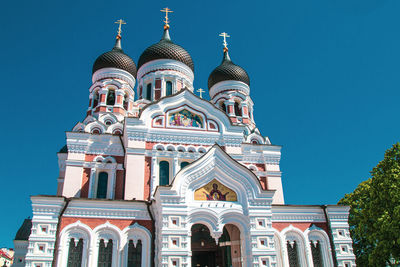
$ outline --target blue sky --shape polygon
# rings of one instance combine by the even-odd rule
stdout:
[[[136,62],[146,47],[158,41],[162,33],[162,15],[160,9],[167,6],[175,11],[171,16],[171,38],[189,51],[195,64],[195,88],[207,88],[208,75],[222,60],[222,42],[218,34],[226,30],[231,37],[228,41],[232,60],[247,70],[251,80],[251,95],[255,104],[255,120],[260,131],[271,139],[272,143],[283,146],[281,165],[286,204],[334,204],[369,176],[369,172],[383,157],[384,151],[399,140],[400,56],[400,2],[383,0],[227,1],[9,1],[3,4],[0,18],[1,56],[0,72],[3,110],[1,138],[2,146],[0,157],[1,170],[3,218],[0,222],[0,246],[13,247],[12,240],[23,219],[31,215],[30,195],[56,193],[58,168],[56,152],[65,144],[65,131],[69,131],[79,121],[83,121],[88,103],[88,89],[91,83],[91,68],[97,56],[113,47],[116,30],[115,20],[122,18],[128,22],[123,29],[123,48]]]

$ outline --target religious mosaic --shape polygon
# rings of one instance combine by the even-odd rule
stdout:
[[[215,179],[210,182],[202,187],[196,190],[194,194],[194,198],[195,200],[222,201],[237,201],[237,194],[231,189],[227,187],[218,181],[218,180]]]
[[[203,128],[203,118],[198,115],[191,112],[186,109],[184,109],[177,112],[171,113],[170,113],[168,118],[169,124],[170,126],[181,127],[188,127]]]

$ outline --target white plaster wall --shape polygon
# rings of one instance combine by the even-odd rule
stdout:
[[[226,146],[226,153],[231,154],[242,154],[242,151],[241,147]]]
[[[85,159],[85,154],[83,153],[68,153],[68,158],[66,159],[71,160],[80,160],[84,161]]]
[[[267,177],[267,185],[269,190],[276,190],[276,191],[274,195],[272,204],[284,204],[284,198],[283,193],[282,182],[281,177]]]
[[[67,197],[79,197],[82,184],[83,168],[84,167],[74,166],[66,166],[66,167],[63,190],[62,192],[62,196]]]
[[[134,197],[138,200],[144,200],[144,177],[145,163],[145,159],[144,155],[126,155],[126,169],[125,192],[125,200],[132,200]]]

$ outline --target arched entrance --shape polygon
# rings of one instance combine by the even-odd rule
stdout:
[[[192,250],[192,267],[242,267],[241,260],[240,237],[240,230],[235,226],[230,224],[224,225],[222,236],[218,239],[218,245],[210,234],[208,227],[202,224],[196,224],[192,226],[191,246]]]

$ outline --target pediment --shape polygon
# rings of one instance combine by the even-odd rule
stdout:
[[[236,202],[244,206],[251,205],[267,205],[271,203],[275,191],[263,190],[257,176],[247,168],[232,158],[218,145],[214,145],[206,154],[180,171],[175,177],[170,187],[158,187],[156,194],[156,198],[161,197],[173,197],[181,202],[192,203],[201,201],[206,202],[212,201],[217,202],[223,201],[230,202]]]

